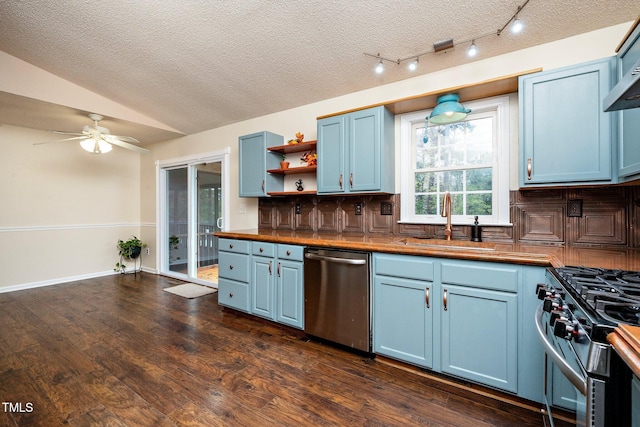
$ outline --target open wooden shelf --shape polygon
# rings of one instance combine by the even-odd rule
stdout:
[[[292,167],[285,169],[273,169],[267,170],[268,173],[286,175],[296,174],[309,173],[315,173],[318,167],[314,165],[315,166]]]
[[[268,147],[266,150],[286,154],[295,152],[308,151],[316,149],[317,140],[312,140],[310,141],[303,141],[302,143],[294,144],[281,145],[281,146]]]
[[[314,190],[307,190],[303,191],[293,191],[273,192],[266,193],[270,196],[281,196],[302,195],[316,195],[318,191]]]

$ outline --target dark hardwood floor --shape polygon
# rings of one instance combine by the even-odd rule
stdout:
[[[308,425],[391,426],[414,425],[437,426],[543,426],[542,418],[536,412],[461,390],[454,386],[322,343],[301,339],[300,334],[219,308],[216,294],[189,300],[163,291],[164,287],[180,284],[177,280],[144,273],[136,275],[118,275],[28,290],[0,294],[0,403],[0,426],[106,425],[111,426],[293,426]]]

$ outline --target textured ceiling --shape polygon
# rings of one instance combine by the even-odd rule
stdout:
[[[429,54],[420,58],[420,68],[411,75],[403,65],[387,64],[387,72],[381,76],[372,73],[376,60],[362,53],[379,54],[388,58],[403,58],[431,50],[434,42],[452,38],[456,43],[497,32],[526,0],[295,0],[249,0],[221,1],[202,0],[108,1],[74,0],[0,0],[0,50],[187,134],[191,134],[228,124],[361,90],[470,61],[465,53],[468,42],[446,55]],[[526,26],[524,32],[516,37],[506,30],[500,37],[493,35],[476,40],[480,52],[474,61],[636,19],[640,13],[639,0],[530,0],[519,16]],[[31,114],[12,114],[28,121]]]

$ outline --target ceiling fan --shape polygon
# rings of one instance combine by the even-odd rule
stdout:
[[[112,150],[112,145],[116,145],[120,147],[141,153],[146,153],[150,150],[132,144],[138,144],[141,142],[132,137],[111,135],[109,129],[98,125],[98,122],[104,118],[100,115],[91,113],[88,117],[95,122],[93,126],[85,125],[81,133],[76,133],[60,131],[52,131],[57,134],[68,135],[72,135],[72,137],[58,140],[47,141],[33,144],[35,145],[48,144],[46,143],[78,140],[82,148],[87,151],[96,154],[101,154],[106,153]]]

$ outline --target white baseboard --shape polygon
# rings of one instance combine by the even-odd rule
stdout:
[[[41,281],[9,286],[5,287],[0,287],[0,293],[10,292],[35,288],[54,285],[71,282],[107,276],[112,275],[121,274],[112,270],[88,274],[52,279]],[[148,268],[143,266],[141,271],[153,274],[157,274],[156,269]]]

